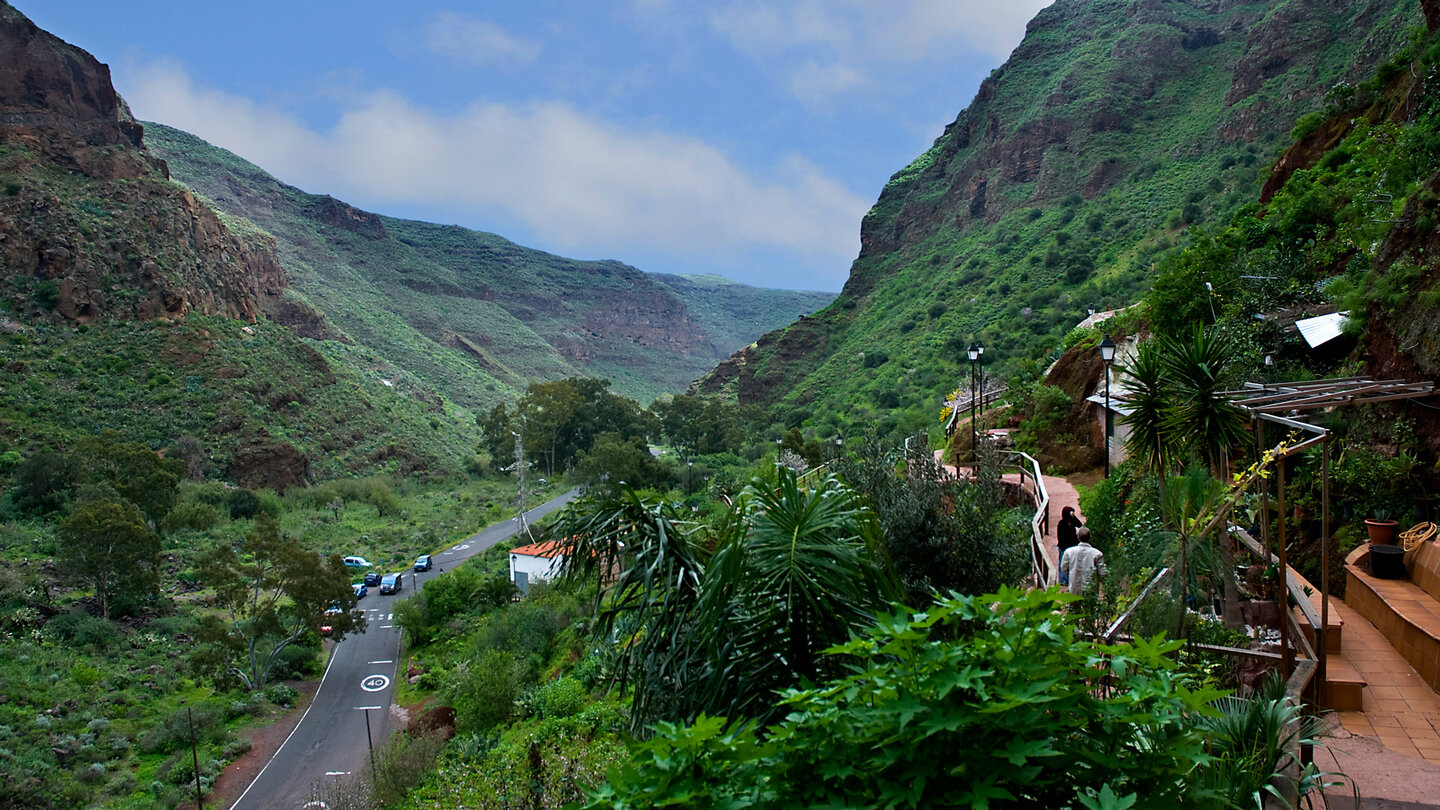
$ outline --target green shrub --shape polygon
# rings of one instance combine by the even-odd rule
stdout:
[[[182,502],[173,507],[162,521],[162,526],[168,533],[187,529],[198,531],[205,531],[211,529],[221,521],[222,516],[217,508],[207,503],[191,502]]]
[[[278,680],[300,679],[319,674],[321,666],[318,654],[319,649],[301,644],[294,644],[281,649],[271,673],[271,679]]]
[[[270,685],[265,691],[266,698],[275,705],[290,708],[297,702],[299,694],[295,689],[283,683]]]
[[[537,697],[537,704],[543,717],[550,718],[568,717],[576,713],[585,705],[586,695],[584,687],[575,678],[565,677],[545,684],[539,691]]]
[[[457,729],[462,732],[483,732],[510,720],[515,710],[514,702],[519,695],[524,675],[524,668],[511,653],[501,650],[489,650],[459,668],[451,690],[451,701],[455,709]]]
[[[228,499],[228,508],[232,519],[247,519],[255,517],[261,510],[260,499],[258,495],[249,489],[240,488],[230,492]]]
[[[550,608],[527,601],[490,615],[476,638],[476,649],[481,652],[496,650],[507,652],[519,660],[527,663],[533,670],[543,658],[551,641],[562,625],[558,616]]]
[[[46,638],[104,649],[109,648],[117,642],[119,637],[115,627],[110,621],[83,613],[67,613],[58,615],[46,622],[41,634]]]

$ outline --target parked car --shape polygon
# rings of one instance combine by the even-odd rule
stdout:
[[[397,593],[401,591],[403,587],[403,574],[397,573],[384,575],[381,582],[380,591],[381,595]]]
[[[431,570],[432,566],[432,562],[431,555],[420,555],[417,559],[413,567],[414,572],[422,572]]]
[[[368,592],[367,584],[363,583],[356,583],[352,585],[355,597],[358,600],[364,598]]]
[[[325,621],[319,628],[320,635],[328,637],[333,633],[333,627],[330,623],[332,617],[340,615],[344,613],[343,609],[337,606],[333,606],[324,611]]]
[[[343,562],[346,567],[359,568],[370,568],[374,565],[361,556],[347,556],[343,558]]]
[[[365,573],[364,580],[364,585],[368,587],[378,587],[381,583],[382,576],[379,572],[373,571]]]

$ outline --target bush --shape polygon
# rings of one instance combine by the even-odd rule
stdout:
[[[293,644],[281,650],[278,655],[270,676],[272,680],[285,680],[306,678],[318,674],[321,670],[317,648],[300,644]]]
[[[198,531],[205,531],[211,529],[220,522],[222,516],[217,508],[207,503],[184,502],[176,505],[164,518],[161,525],[168,533],[188,529]]]
[[[117,642],[119,637],[114,625],[107,620],[82,613],[68,613],[58,615],[46,622],[41,634],[46,638],[104,649],[108,648]]]
[[[294,706],[300,694],[294,688],[282,683],[269,686],[265,691],[266,698],[275,705],[288,708]]]
[[[538,665],[548,649],[550,643],[563,624],[559,617],[549,608],[529,602],[522,602],[506,610],[490,614],[477,636],[476,647],[482,653],[494,650],[504,651],[533,667]]]
[[[457,731],[466,732],[483,732],[510,720],[514,713],[514,703],[519,694],[524,675],[523,667],[511,653],[501,650],[489,650],[458,669],[456,679],[450,691],[456,714]]]
[[[546,718],[568,717],[579,711],[585,705],[586,693],[584,688],[575,678],[565,677],[545,684],[538,692],[537,702],[541,715]]]
[[[228,508],[232,519],[247,519],[255,517],[261,511],[260,498],[256,493],[248,489],[240,488],[230,492],[228,500]]]

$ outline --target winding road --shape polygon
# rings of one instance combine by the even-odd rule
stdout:
[[[361,770],[370,754],[365,735],[376,744],[386,739],[391,729],[390,715],[401,644],[401,629],[393,623],[394,604],[430,578],[516,534],[516,522],[514,518],[492,525],[432,557],[435,565],[429,573],[406,573],[406,589],[399,594],[381,596],[376,588],[357,606],[365,611],[369,629],[363,634],[352,634],[335,647],[314,698],[295,728],[230,810],[299,810],[311,799],[315,784],[324,779],[341,777]],[[577,498],[579,490],[571,490],[525,513],[527,521],[533,522]]]

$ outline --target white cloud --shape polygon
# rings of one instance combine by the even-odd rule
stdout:
[[[808,103],[818,103],[868,83],[868,78],[855,68],[843,64],[821,65],[809,62],[791,72],[788,78],[788,86],[793,96]]]
[[[709,12],[709,27],[738,50],[789,76],[787,84],[796,96],[812,102],[827,87],[834,94],[866,82],[871,71],[889,66],[904,66],[961,50],[973,50],[1003,60],[1021,40],[1027,21],[1053,0],[1009,0],[999,3],[988,0],[734,0]],[[822,62],[831,79],[845,77],[845,81],[819,82]]]
[[[442,12],[433,16],[423,29],[423,44],[428,49],[461,64],[513,68],[535,61],[541,50],[539,43],[514,36],[491,22],[453,12]]]
[[[455,115],[442,115],[391,93],[373,93],[353,103],[328,131],[317,131],[295,117],[241,98],[196,86],[180,68],[162,63],[127,72],[134,79],[122,90],[139,118],[171,124],[239,154],[290,183],[369,207],[402,204],[453,210],[456,222],[492,219],[498,214],[521,222],[545,242],[587,255],[668,254],[688,263],[775,249],[811,260],[848,262],[858,249],[858,223],[870,205],[806,160],[794,156],[762,171],[741,166],[717,148],[697,138],[661,131],[636,131],[590,116],[561,101],[516,105],[483,102]]]

